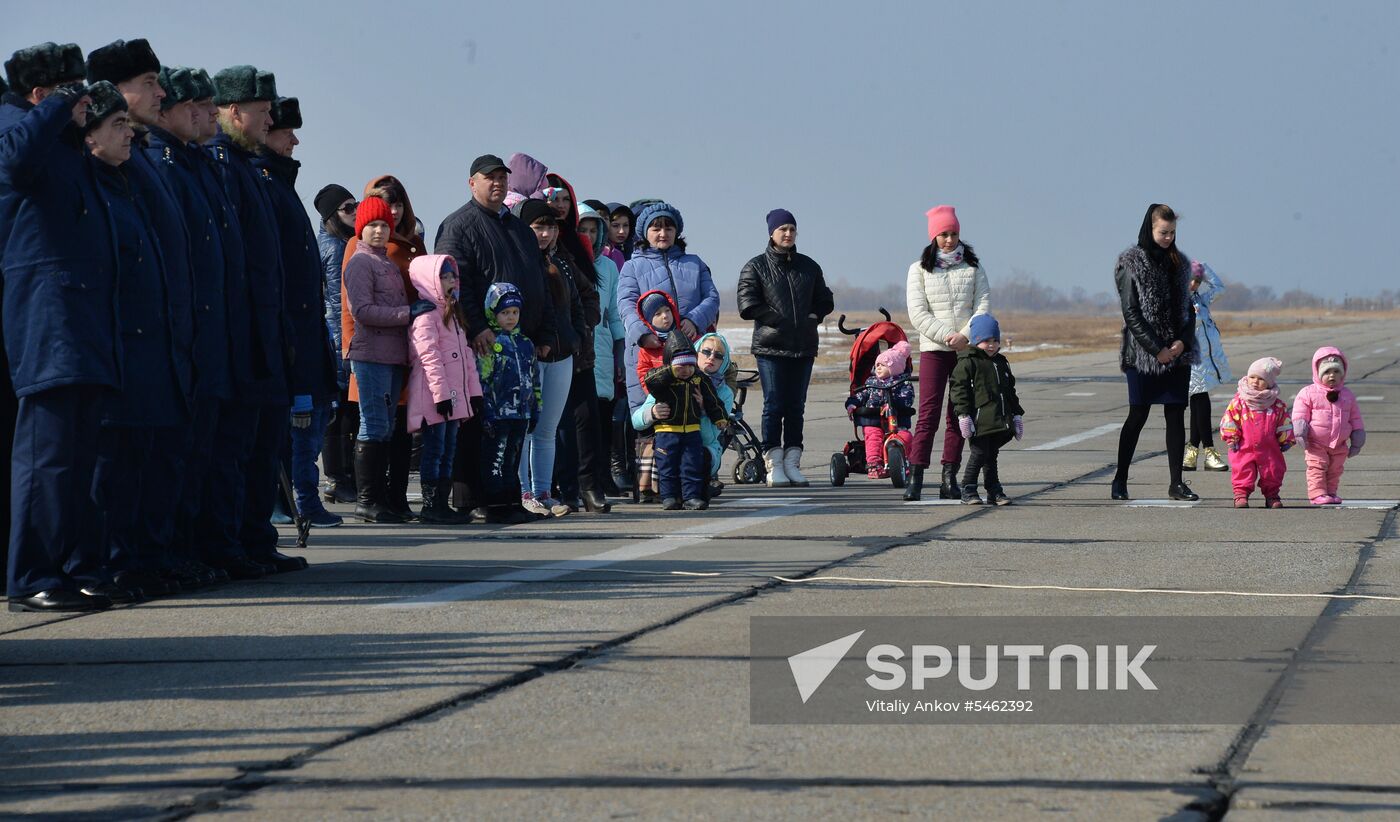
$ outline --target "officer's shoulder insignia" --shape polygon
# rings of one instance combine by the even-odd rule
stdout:
[[[172,149],[170,146],[164,146],[162,153],[162,160],[169,165],[174,165],[175,162]]]
[[[271,174],[267,168],[260,169],[263,180],[267,181],[271,181]]]
[[[216,161],[227,163],[229,159],[227,148],[223,146],[216,146],[214,149],[214,157]]]

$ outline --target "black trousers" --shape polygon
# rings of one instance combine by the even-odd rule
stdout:
[[[962,481],[963,486],[975,489],[978,484],[979,473],[985,476],[985,487],[989,493],[1001,492],[1002,488],[999,478],[998,461],[999,450],[1013,438],[1013,432],[1005,431],[1000,433],[984,436],[975,436],[968,440],[969,450]]]
[[[348,401],[348,391],[341,390],[337,407],[333,413],[328,428],[322,454],[325,477],[337,482],[353,484],[353,449],[359,426],[359,414],[358,403]]]
[[[478,475],[477,487],[480,493],[476,500],[488,506],[501,507],[519,506],[521,498],[521,492],[518,472],[521,455],[529,423],[524,420],[498,420],[494,425],[494,436],[485,442],[481,462],[472,464],[473,469]],[[483,427],[478,421],[477,432],[482,432]],[[462,433],[459,429],[459,442]]]
[[[54,388],[18,399],[11,463],[10,521],[7,590],[10,597],[26,597],[48,589],[73,589],[79,584],[105,581],[104,553],[97,524],[98,512],[92,496],[92,484],[99,439],[101,401],[106,388],[79,385]]]
[[[574,373],[561,424],[558,428],[554,481],[561,499],[568,501],[576,500],[581,490],[598,489],[603,475],[601,471],[607,468],[606,451],[601,431],[595,422],[598,403],[595,384],[591,370]]]
[[[1214,447],[1214,442],[1213,434],[1216,423],[1212,417],[1210,397],[1208,392],[1202,392],[1191,396],[1189,401],[1190,423],[1190,444],[1197,447]]]

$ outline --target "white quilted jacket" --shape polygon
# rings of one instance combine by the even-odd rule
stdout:
[[[968,323],[975,314],[989,313],[989,284],[984,269],[963,263],[948,269],[938,269],[927,273],[917,260],[910,267],[907,274],[906,295],[909,316],[920,337],[920,351],[952,351],[942,340],[954,333],[968,334]]]

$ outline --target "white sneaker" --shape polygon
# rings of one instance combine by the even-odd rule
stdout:
[[[539,516],[549,516],[551,512],[549,508],[540,500],[534,498],[532,494],[528,493],[523,493],[521,501],[522,506],[526,511]]]
[[[572,512],[569,506],[551,497],[543,497],[539,501],[553,517],[562,517]]]

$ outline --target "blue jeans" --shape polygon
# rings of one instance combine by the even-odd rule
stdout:
[[[660,495],[662,499],[702,499],[704,495],[706,451],[699,432],[678,433],[658,431],[655,436],[655,455]]]
[[[420,456],[420,480],[423,485],[430,485],[439,481],[451,479],[455,452],[459,421],[453,420],[425,426],[420,431],[422,444]]]
[[[396,409],[403,382],[403,370],[402,366],[359,361],[352,361],[352,368],[359,391],[360,426],[358,434],[359,441],[386,442],[390,440],[393,431]]]
[[[557,362],[539,362],[537,375],[541,386],[541,401],[540,418],[533,433],[527,435],[520,459],[519,478],[522,491],[529,490],[535,498],[549,497],[551,490],[555,457],[557,429],[567,401],[573,375],[572,356]]]
[[[774,448],[801,448],[803,444],[803,427],[806,397],[814,360],[810,358],[773,357],[757,355],[756,360],[763,391],[763,404],[761,430],[761,446],[764,451]]]
[[[317,461],[321,453],[327,425],[332,413],[330,404],[314,405],[311,414],[311,424],[306,428],[290,427],[291,453],[291,479],[294,489],[298,511],[304,515],[323,509],[318,497],[319,475]]]

